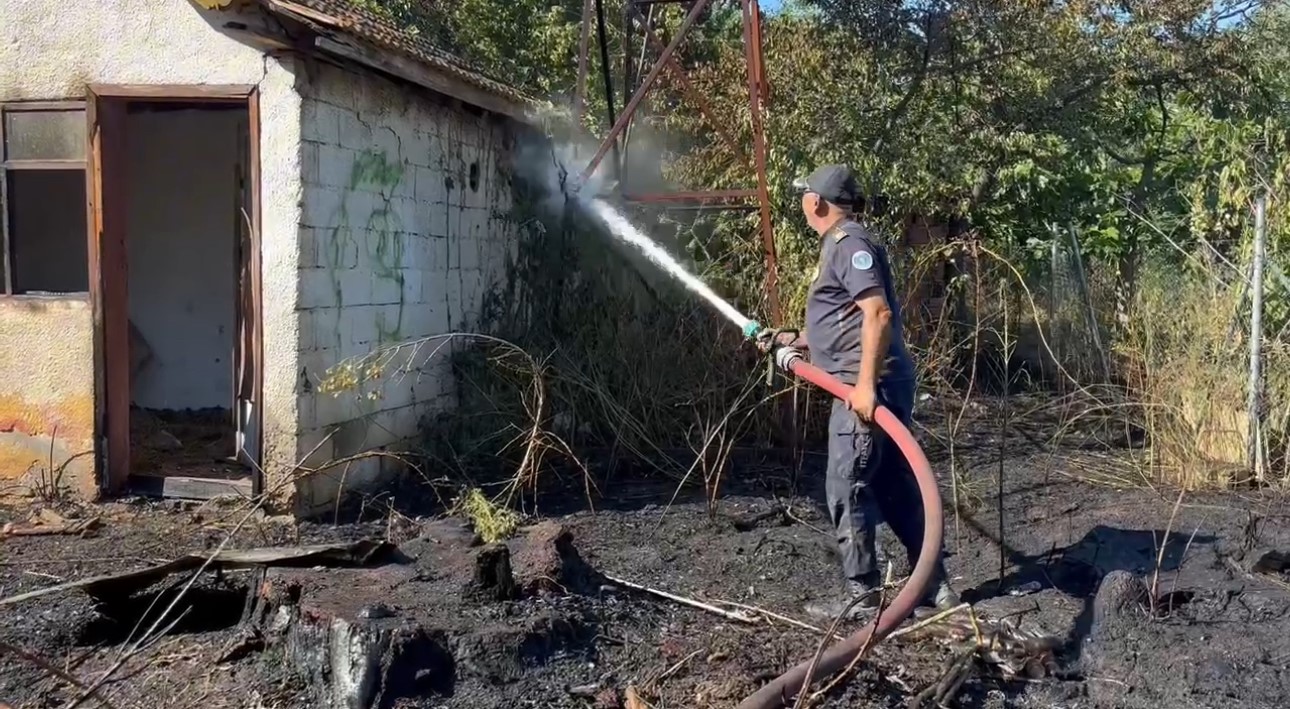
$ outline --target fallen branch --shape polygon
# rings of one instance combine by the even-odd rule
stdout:
[[[930,699],[934,706],[944,706],[958,691],[971,673],[972,662],[976,655],[978,648],[974,646],[963,651],[951,659],[945,672],[939,680],[932,683],[909,701],[907,705],[910,709],[917,709]]]
[[[21,660],[42,670],[64,682],[82,691],[108,709],[115,709],[114,705],[107,700],[98,692],[97,687],[93,688],[87,687],[83,682],[44,659],[18,647],[0,641],[0,653],[7,653],[15,656]],[[8,706],[0,702],[0,709],[6,708]]]
[[[940,612],[921,621],[910,626],[894,631],[887,636],[888,640],[912,633],[942,621],[955,614],[966,610],[972,607],[967,603],[962,603],[957,606]]]
[[[805,622],[763,608],[742,603],[718,599],[714,598],[712,602],[762,615],[768,620],[779,621],[818,634],[825,634],[825,630]],[[834,639],[841,639],[841,636],[835,634]]]
[[[68,519],[50,509],[42,509],[31,517],[28,524],[7,523],[0,530],[0,538],[14,536],[77,535],[82,535],[95,530],[101,526],[101,519],[97,516],[81,519]]]
[[[637,584],[621,579],[605,575],[606,580],[620,586],[659,597],[694,608],[702,610],[733,620],[744,623],[753,624],[757,623],[759,619],[754,616],[722,609],[707,603]]]

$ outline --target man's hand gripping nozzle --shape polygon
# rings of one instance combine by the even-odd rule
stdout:
[[[790,342],[795,342],[801,334],[795,329],[766,328],[751,320],[743,329],[744,336],[755,342],[759,350],[768,355],[767,386],[773,385],[774,369],[777,367],[791,374],[793,365],[805,357],[799,349],[782,342],[781,335],[792,334]]]

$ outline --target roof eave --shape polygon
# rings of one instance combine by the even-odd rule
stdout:
[[[320,36],[314,38],[314,46],[319,51],[398,78],[520,122],[530,123],[534,121],[533,115],[539,108],[538,104],[489,91],[439,68],[377,47],[360,39],[346,35],[343,40]]]
[[[545,105],[514,88],[450,62],[410,53],[354,33],[342,20],[291,0],[257,0],[263,9],[272,14],[313,27],[315,36],[308,40],[312,50],[339,58],[432,90],[486,110],[525,123],[536,123],[534,116],[545,111]]]

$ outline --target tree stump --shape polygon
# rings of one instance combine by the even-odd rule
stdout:
[[[518,542],[519,549],[514,556],[516,573],[521,591],[527,595],[549,593],[567,593],[594,594],[604,581],[581,557],[574,544],[572,533],[564,526],[554,522],[542,522],[529,530],[523,539]]]
[[[321,709],[391,709],[406,700],[450,696],[461,681],[512,682],[529,669],[560,657],[584,656],[593,651],[597,619],[575,603],[552,603],[534,596],[598,589],[598,575],[579,556],[569,531],[559,525],[539,525],[511,544],[518,550],[514,556],[506,544],[483,545],[457,521],[428,524],[424,536],[400,547],[402,561],[373,568],[272,568],[259,578],[244,620],[262,631],[267,643],[279,648],[289,667],[304,679],[312,692],[311,706]],[[518,567],[520,584],[512,570],[513,559]]]

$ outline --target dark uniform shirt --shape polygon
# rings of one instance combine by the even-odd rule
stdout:
[[[862,294],[874,288],[882,288],[892,313],[885,374],[880,371],[880,379],[885,382],[910,381],[914,378],[914,368],[904,343],[901,307],[895,293],[890,265],[885,250],[863,225],[847,218],[829,229],[824,235],[817,273],[810,287],[806,309],[806,337],[812,363],[849,384],[856,382],[859,370],[863,314],[855,302]]]

